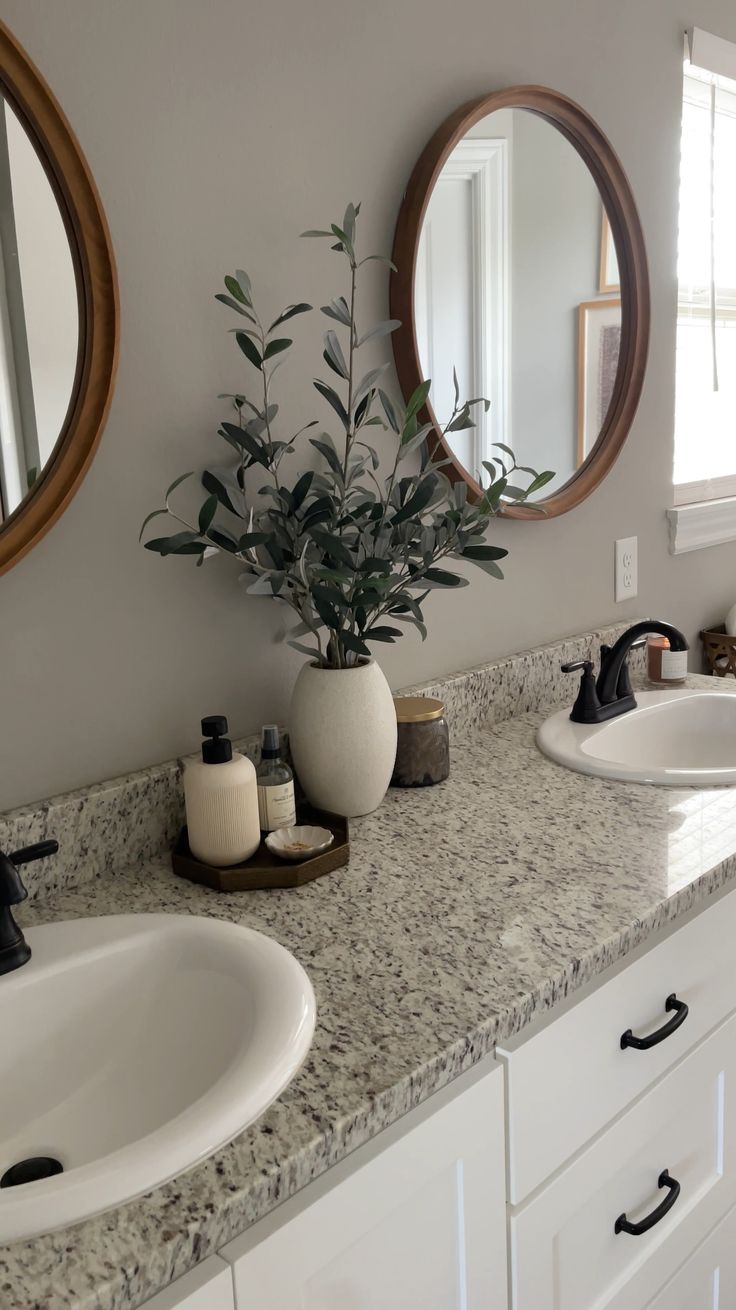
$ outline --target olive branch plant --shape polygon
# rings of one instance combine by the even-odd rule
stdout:
[[[266,329],[256,308],[249,276],[240,270],[224,279],[226,291],[215,297],[243,320],[231,330],[258,383],[257,392],[228,394],[234,421],[223,421],[217,431],[232,452],[229,464],[200,474],[205,497],[194,524],[172,505],[173,492],[195,473],[178,476],[166,492],[163,506],[145,517],[140,538],[152,519],[165,514],[180,530],[145,541],[146,548],[162,555],[192,555],[199,566],[214,551],[234,556],[242,566],[249,593],[277,598],[289,604],[299,620],[287,635],[290,645],[324,668],[344,669],[369,656],[372,643],[394,643],[411,624],[427,638],[422,606],[430,589],[464,587],[469,579],[444,567],[448,560],[470,560],[495,579],[504,577],[498,563],[509,552],[485,540],[486,529],[506,498],[522,504],[555,475],[517,465],[511,448],[497,442],[498,456],[484,462],[482,495],[471,504],[465,483],[451,483],[430,448],[433,425],[419,419],[430,390],[430,381],[421,382],[405,405],[395,403],[382,383],[387,364],[361,372],[357,361],[364,344],[389,335],[401,324],[389,319],[359,332],[356,308],[360,270],[373,260],[393,266],[383,255],[357,256],[356,227],[360,206],[349,204],[341,224],[303,233],[304,237],[327,238],[347,263],[350,288],[320,309],[333,325],[324,334],[323,360],[338,382],[313,381],[339,431],[339,443],[313,419],[284,441],[274,434],[279,405],[272,398],[273,377],[293,341],[282,334],[284,323],[313,309],[306,303],[289,304]],[[319,457],[320,468],[303,472],[289,485],[284,465],[306,433],[317,426],[320,433],[305,438]],[[443,430],[445,434],[474,427],[473,409],[490,404],[483,398],[462,401],[454,370],[454,409]],[[397,438],[395,455],[388,476],[379,481],[379,454],[366,438],[372,426],[392,431]],[[419,469],[404,473],[405,460],[419,451]],[[524,488],[510,481],[516,473],[527,478]],[[267,481],[253,492],[254,474]]]

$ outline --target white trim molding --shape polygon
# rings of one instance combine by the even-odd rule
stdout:
[[[674,485],[674,506],[692,505],[696,503],[736,497],[736,475],[727,475],[711,479],[707,479]]]
[[[675,555],[699,549],[736,541],[736,496],[676,506],[667,511],[670,533],[670,552]]]
[[[694,27],[686,32],[686,51],[691,63],[714,74],[736,80],[736,44],[728,40],[698,28]]]
[[[511,427],[509,380],[511,373],[510,295],[509,291],[510,269],[509,170],[508,142],[506,138],[467,137],[458,143],[442,170],[442,177],[470,181],[472,212],[472,267],[474,271],[473,344],[475,383],[474,395],[494,397],[489,413],[481,412],[475,415],[474,469],[481,471],[483,459],[491,459],[493,442],[508,442]]]

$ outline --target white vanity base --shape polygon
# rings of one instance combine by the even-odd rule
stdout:
[[[399,1310],[700,1310],[732,1310],[736,1303],[736,990],[730,945],[736,938],[736,892],[656,938],[499,1051],[344,1160],[153,1300],[145,1310]],[[641,1236],[614,1230],[619,1214],[639,1223],[669,1195],[657,1183],[665,1168],[681,1187],[669,1212]],[[644,1039],[663,1029],[667,1034],[646,1050],[620,1044],[625,1031]],[[673,992],[689,1009],[682,1020],[680,1010],[665,1010],[664,1002]]]

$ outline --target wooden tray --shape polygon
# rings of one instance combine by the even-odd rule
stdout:
[[[219,868],[202,863],[190,853],[187,828],[183,828],[172,852],[172,868],[176,875],[221,892],[232,892],[257,889],[298,887],[346,865],[349,859],[349,826],[346,818],[314,809],[305,805],[299,809],[298,823],[324,826],[334,833],[335,841],[327,851],[302,862],[281,861],[270,852],[263,841],[254,855],[247,862],[223,868]]]

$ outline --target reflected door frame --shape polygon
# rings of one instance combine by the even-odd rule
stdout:
[[[473,364],[472,397],[491,397],[490,411],[476,410],[473,434],[473,453],[475,469],[481,471],[483,459],[490,459],[494,442],[508,442],[511,425],[509,380],[511,375],[510,234],[509,142],[507,138],[475,137],[459,141],[442,169],[441,180],[469,183],[471,190],[471,264],[474,271],[471,316],[473,340]],[[434,376],[431,276],[431,232],[423,233],[417,270],[418,281],[423,283],[420,294],[426,317],[424,332],[428,355],[428,376]]]
[[[14,207],[14,200],[6,121],[6,105],[0,101],[0,442],[0,521],[17,507],[28,491],[28,471],[33,468],[40,472],[40,463],[32,377],[26,329]]]

